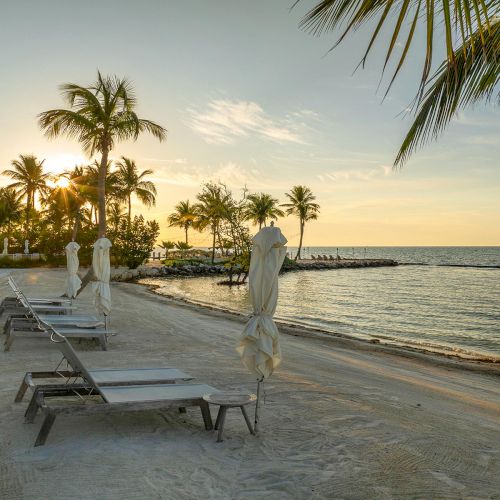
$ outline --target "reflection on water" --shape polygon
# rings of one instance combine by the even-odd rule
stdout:
[[[500,269],[459,268],[430,266],[401,266],[399,267],[306,271],[284,274],[279,278],[280,294],[276,317],[287,321],[319,327],[331,332],[366,338],[373,338],[434,348],[440,346],[464,354],[469,352],[500,355]],[[250,309],[247,286],[229,287],[217,285],[221,278],[204,277],[200,278],[170,278],[142,280],[160,286],[158,292],[224,308],[249,313]]]

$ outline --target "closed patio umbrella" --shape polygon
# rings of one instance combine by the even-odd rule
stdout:
[[[67,267],[68,273],[66,281],[66,290],[65,294],[72,299],[76,297],[81,285],[81,281],[78,275],[79,262],[78,255],[78,251],[80,247],[77,242],[71,241],[73,242],[68,243],[65,248],[67,260]]]
[[[98,312],[108,316],[111,310],[111,296],[109,284],[110,276],[110,261],[109,250],[113,244],[106,238],[100,238],[94,243],[93,258],[92,263],[95,279],[92,283],[92,288],[95,296],[94,299],[94,304]]]
[[[252,250],[249,273],[249,291],[253,309],[253,314],[244,329],[237,350],[240,354],[243,364],[252,372],[258,376],[257,397],[255,416],[255,432],[257,432],[259,417],[260,395],[263,379],[270,376],[281,361],[281,354],[278,330],[273,320],[278,298],[278,274],[286,255],[286,240],[279,228],[272,226],[263,228],[254,236]]]

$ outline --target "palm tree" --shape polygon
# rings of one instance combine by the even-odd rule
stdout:
[[[129,226],[131,221],[131,197],[134,192],[137,197],[145,206],[150,207],[155,205],[157,191],[153,182],[144,180],[145,177],[153,174],[153,170],[147,169],[139,173],[138,168],[134,160],[122,157],[122,161],[116,163],[117,169],[116,176],[118,191],[128,205],[128,220]]]
[[[189,228],[193,226],[194,220],[195,222],[197,216],[196,209],[195,205],[190,204],[189,200],[178,202],[178,204],[175,207],[175,211],[169,215],[168,220],[169,226],[171,227],[175,226],[184,229],[185,233],[185,243],[188,244],[188,232]]]
[[[203,186],[202,192],[197,195],[199,203],[195,205],[196,218],[193,225],[194,228],[201,231],[209,227],[212,234],[212,255],[211,260],[213,264],[215,259],[216,237],[220,236],[219,231],[220,224],[227,213],[227,206],[230,196],[225,189],[220,185],[212,183],[208,183]]]
[[[71,109],[57,109],[46,111],[38,115],[40,126],[48,138],[55,138],[62,135],[78,140],[87,154],[91,157],[96,153],[100,153],[101,157],[98,172],[98,193],[99,237],[105,236],[106,230],[106,188],[105,184],[108,171],[108,157],[116,142],[131,139],[136,140],[141,132],[149,132],[161,142],[166,138],[166,129],[151,121],[139,118],[135,111],[137,103],[131,83],[126,78],[110,77],[104,77],[98,72],[97,81],[88,87],[84,87],[70,83],[61,85],[61,92]]]
[[[34,209],[36,196],[38,194],[45,195],[48,191],[48,187],[46,183],[50,175],[43,172],[43,164],[44,160],[40,161],[33,155],[20,155],[18,160],[13,160],[11,163],[13,168],[4,170],[1,174],[7,176],[16,181],[7,186],[18,190],[21,197],[26,197],[26,233],[29,229],[30,215]]]
[[[263,225],[266,226],[267,219],[276,220],[280,217],[284,217],[284,212],[278,208],[278,200],[274,198],[270,195],[265,193],[248,194],[247,201],[248,199],[245,209],[245,215],[246,219],[252,221],[254,224],[259,225],[259,231]]]
[[[11,224],[17,222],[21,219],[23,207],[22,206],[20,194],[12,187],[4,187],[0,189],[0,227],[6,225],[8,234],[11,232]]]
[[[373,31],[360,65],[364,65],[376,39],[392,19],[396,19],[384,61],[384,71],[391,59],[398,57],[395,69],[386,91],[386,96],[406,59],[416,32],[424,32],[422,75],[413,107],[416,116],[395,160],[395,166],[402,165],[416,148],[437,137],[446,127],[456,112],[482,100],[500,102],[500,93],[493,95],[499,80],[500,34],[500,17],[498,13],[498,1],[473,0],[453,2],[449,0],[404,0],[400,3],[389,0],[362,2],[355,0],[322,0],[308,11],[301,22],[301,27],[317,35],[345,27],[334,47],[338,46],[346,36],[364,24],[368,24]],[[433,57],[436,52],[446,54],[446,58],[432,75]],[[444,36],[435,32],[438,25],[444,26]],[[398,50],[393,49],[401,45],[401,56],[396,56]]]
[[[118,200],[114,200],[107,204],[107,219],[109,223],[111,231],[115,236],[118,232],[122,222],[126,216],[125,215],[123,210],[122,205]]]
[[[298,185],[293,187],[290,192],[285,194],[289,201],[290,202],[281,205],[286,208],[286,215],[294,215],[298,217],[300,222],[300,239],[297,254],[295,260],[299,259],[302,246],[305,222],[317,219],[320,209],[319,204],[314,203],[315,197],[310,189],[305,186]]]
[[[176,247],[176,243],[172,241],[166,241],[162,240],[161,242],[162,243],[158,245],[159,247],[165,250],[166,256],[167,257],[170,250]]]

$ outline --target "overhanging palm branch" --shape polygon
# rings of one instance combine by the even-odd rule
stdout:
[[[492,19],[498,12],[498,0],[322,0],[305,14],[300,24],[302,28],[316,35],[342,28],[342,33],[332,49],[339,45],[349,33],[356,30],[368,21],[376,20],[370,40],[361,61],[363,66],[383,28],[393,22],[392,32],[385,56],[384,69],[395,54],[396,43],[401,39],[403,48],[389,87],[405,61],[418,24],[423,24],[426,34],[425,51],[420,90],[422,90],[429,77],[432,64],[433,55],[436,50],[441,51],[443,47],[435,47],[435,26],[441,22],[444,27],[444,46],[447,57],[447,64],[456,67],[456,44],[461,45],[465,48],[470,47],[473,52],[479,55],[487,47],[486,36],[491,30]],[[480,36],[476,40],[472,37],[477,31]],[[294,5],[301,1],[297,0]]]
[[[455,53],[455,68],[443,63],[428,84],[423,97],[417,108],[414,122],[406,136],[395,160],[395,165],[402,165],[416,149],[420,145],[438,136],[448,124],[456,112],[479,100],[488,100],[495,99],[500,104],[500,91],[495,95],[495,88],[500,78],[500,18],[492,23],[491,29],[487,33],[483,33],[484,49],[479,57],[474,54],[473,47],[482,36],[478,30],[474,35],[475,40],[463,47],[458,48]]]
[[[396,158],[395,165],[402,165],[417,146],[434,137],[446,127],[455,111],[483,98],[489,99],[498,80],[499,69],[498,62],[500,48],[499,15],[499,0],[322,0],[305,14],[300,24],[302,28],[316,35],[342,28],[341,34],[332,49],[338,46],[349,34],[368,22],[375,21],[369,42],[360,64],[364,66],[368,56],[381,33],[392,23],[383,69],[384,72],[391,60],[396,60],[395,68],[386,91],[386,96],[406,60],[416,32],[421,28],[425,33],[422,73],[414,105],[417,110],[417,116]],[[444,47],[446,58],[435,74],[431,76],[434,54],[442,52]],[[437,25],[442,25],[444,34],[442,43],[437,33]],[[400,45],[402,49],[398,57],[395,48]],[[301,2],[297,0],[294,6]]]

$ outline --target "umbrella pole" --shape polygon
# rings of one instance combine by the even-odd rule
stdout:
[[[255,411],[254,430],[255,434],[258,434],[259,414],[261,390],[264,377],[262,377],[258,379],[257,390],[257,395]]]

